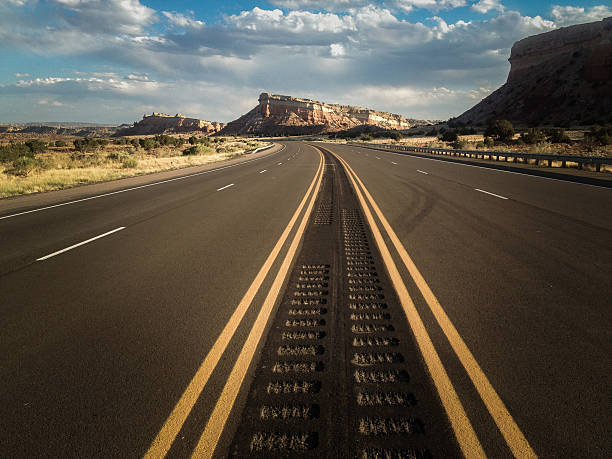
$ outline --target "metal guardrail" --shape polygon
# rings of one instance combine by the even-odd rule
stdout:
[[[268,145],[263,147],[260,147],[252,151],[251,154],[257,153],[257,152],[261,151],[266,150],[273,147],[276,144],[272,143]]]
[[[557,155],[547,154],[539,154],[516,152],[483,151],[481,150],[462,150],[420,147],[402,145],[388,144],[358,143],[350,142],[349,145],[364,146],[385,150],[402,151],[408,151],[441,155],[479,159],[510,162],[508,158],[514,158],[513,162],[518,164],[520,159],[523,164],[528,164],[543,165],[549,167],[555,167],[552,162],[561,163],[559,167],[569,167],[568,163],[577,164],[577,168],[581,170],[588,164],[594,166],[597,172],[601,172],[602,165],[612,165],[612,157],[594,156]]]

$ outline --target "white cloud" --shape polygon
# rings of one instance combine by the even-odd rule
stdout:
[[[50,2],[67,13],[62,15],[63,19],[70,24],[89,33],[96,32],[135,34],[143,32],[143,28],[155,22],[155,10],[141,4],[139,0],[50,0]]]
[[[425,9],[436,12],[444,10],[448,10],[458,8],[466,5],[466,0],[395,0],[391,3],[396,7],[406,12],[410,12],[415,8]]]
[[[346,52],[343,45],[338,43],[334,43],[330,45],[330,53],[332,57],[340,57],[345,56]]]
[[[30,74],[28,73],[15,73],[14,76],[18,78],[25,78],[30,76]]]
[[[369,0],[269,0],[270,4],[286,9],[293,10],[314,10],[337,11],[347,11],[347,10],[368,4]]]
[[[56,100],[50,101],[46,99],[39,99],[37,102],[38,105],[45,105],[55,107],[62,107],[65,105],[64,104]]]
[[[554,19],[554,22],[559,26],[566,26],[584,23],[599,21],[607,17],[612,16],[612,11],[609,7],[604,5],[594,6],[590,8],[554,5],[552,8],[551,14]]]
[[[509,66],[507,61],[512,43],[527,36],[552,30],[560,24],[541,17],[522,16],[518,11],[497,11],[492,17],[469,21],[443,19],[440,14],[423,22],[411,22],[400,17],[392,5],[437,10],[467,5],[464,0],[390,0],[381,5],[354,3],[342,13],[337,13],[345,2],[330,0],[329,9],[310,7],[311,11],[255,8],[225,17],[213,24],[206,24],[189,12],[156,12],[135,0],[101,2],[97,0],[49,0],[57,8],[24,12],[12,7],[9,21],[0,17],[0,45],[54,57],[61,55],[78,62],[82,57],[100,65],[101,72],[29,79],[23,74],[24,81],[0,88],[0,113],[10,116],[10,110],[3,105],[6,98],[24,95],[31,98],[29,105],[39,107],[37,100],[61,101],[75,108],[74,116],[66,107],[56,107],[57,111],[66,110],[67,116],[91,120],[91,115],[128,121],[146,106],[158,111],[182,112],[206,119],[228,121],[236,118],[255,105],[258,93],[263,90],[390,110],[418,118],[442,118],[460,113],[472,105],[473,88],[495,88],[505,81]],[[105,98],[121,109],[98,110]],[[558,7],[559,22],[576,11]],[[275,0],[275,6],[289,5],[289,1]],[[484,7],[486,0],[468,2]],[[309,8],[305,2],[299,2],[301,8]],[[85,111],[87,104],[96,110]],[[593,8],[582,12],[589,15]]]
[[[185,15],[181,13],[164,11],[162,13],[168,20],[172,24],[179,27],[188,28],[200,28],[204,26],[204,22]]]
[[[481,0],[478,2],[473,4],[471,7],[472,10],[480,13],[484,14],[492,10],[497,10],[501,12],[504,12],[504,7],[501,2],[501,0]]]

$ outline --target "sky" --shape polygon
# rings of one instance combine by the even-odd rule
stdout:
[[[461,114],[505,82],[510,67],[507,60],[514,41],[570,25],[601,20],[612,15],[612,6],[608,1],[470,0],[219,0],[0,0],[0,123],[39,121],[75,121],[114,124],[131,123],[154,111],[172,114],[179,112],[192,117],[214,121],[230,122],[254,107],[261,92],[290,95],[328,102],[362,106],[420,119],[444,119]]]

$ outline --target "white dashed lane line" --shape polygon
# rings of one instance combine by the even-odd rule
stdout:
[[[35,261],[42,261],[50,258],[73,249],[80,246],[84,245],[93,241],[109,235],[122,230],[126,227],[120,227],[102,234],[81,242],[68,247],[45,256],[39,258]]]
[[[391,161],[392,164],[397,165],[398,163]]]
[[[233,182],[232,184],[227,185],[216,190],[217,191],[221,191],[230,187],[234,186]]]
[[[261,174],[266,172],[268,170],[265,169],[259,172]]]
[[[282,162],[279,162],[278,165],[282,165]]]
[[[476,191],[489,195],[502,199],[506,200],[510,198],[506,197],[489,192],[484,190],[475,188]]]
[[[423,170],[418,170],[416,171],[422,174],[428,175],[428,172],[422,171]]]

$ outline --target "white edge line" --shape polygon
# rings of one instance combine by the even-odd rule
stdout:
[[[417,169],[417,173],[418,172],[422,174],[429,175],[428,172],[427,172],[420,170]]]
[[[216,191],[220,191],[228,188],[234,186],[234,183],[227,185],[216,190]]]
[[[242,165],[263,159],[267,157],[267,155],[262,157],[253,159],[222,167],[178,177],[173,178],[129,188],[75,200],[62,203],[34,209],[4,216],[0,216],[0,220],[19,216],[27,214],[50,209],[86,201],[122,193],[166,183],[206,174]],[[283,144],[283,148],[271,154],[276,154],[284,150],[285,146]]]
[[[506,200],[509,199],[509,198],[499,195],[486,191],[481,189],[475,188],[475,190],[498,198]]]
[[[410,157],[415,159],[419,159],[442,162],[449,164],[453,164],[462,166],[479,168],[497,172],[513,174],[532,178],[552,180],[565,183],[608,189],[610,188],[605,186],[567,180],[559,179],[551,177],[547,177],[523,172],[518,172],[499,169],[491,167],[470,164],[466,164],[459,162],[435,158],[429,158],[410,154],[411,152],[406,154],[385,150],[379,150],[384,153],[388,153],[405,157]],[[347,145],[345,146],[356,148],[366,148],[366,147]]]
[[[35,261],[42,261],[50,258],[78,247],[111,234],[122,230],[127,227],[120,227],[115,229],[81,242],[68,247],[50,254],[39,258]]]

